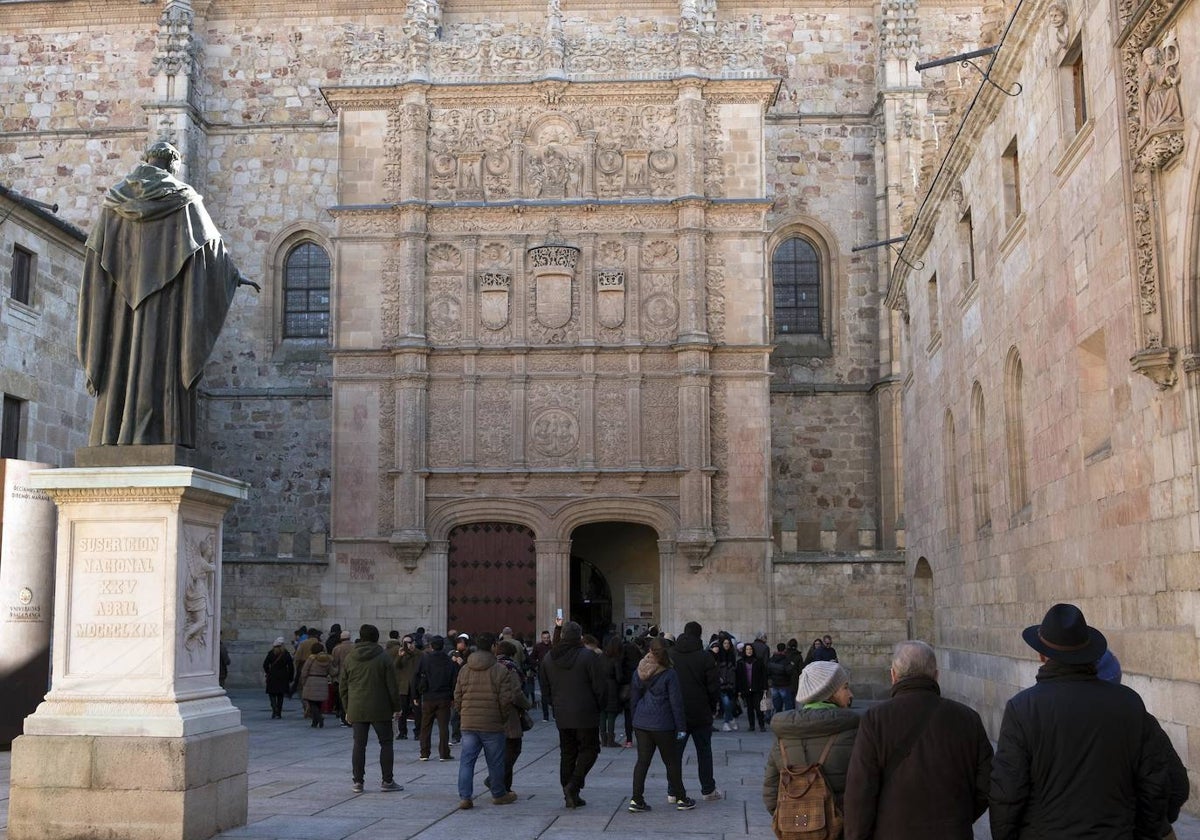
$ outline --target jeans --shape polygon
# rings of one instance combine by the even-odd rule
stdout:
[[[774,687],[770,688],[773,707],[775,712],[795,710],[795,692],[791,691],[788,687]]]
[[[734,694],[731,692],[722,691],[720,695],[720,701],[722,709],[724,723],[728,724],[733,722]]]
[[[658,751],[666,769],[668,788],[668,794],[682,799],[686,794],[682,779],[681,751],[673,731],[655,731],[635,729],[637,749],[637,762],[634,769],[632,799],[643,802],[646,776],[655,751]]]
[[[712,739],[712,726],[707,724],[688,729],[688,737],[694,739],[696,750],[698,776],[702,794],[706,795],[713,792],[716,788],[713,768]],[[688,738],[679,744],[678,750],[681,763],[683,754],[687,746]]]
[[[430,757],[433,721],[436,719],[439,729],[439,758],[449,759],[451,755],[448,743],[448,725],[451,701],[449,697],[445,698],[423,698],[421,702],[421,723],[419,739],[419,754],[423,757]]]
[[[560,783],[563,787],[572,786],[577,791],[583,788],[586,776],[595,763],[600,752],[598,727],[579,729],[571,729],[559,728],[560,754]]]
[[[353,737],[352,760],[352,781],[363,784],[365,771],[365,753],[370,731],[374,728],[380,747],[380,763],[382,783],[393,782],[393,741],[391,719],[383,721],[365,722],[353,722],[352,727]]]
[[[476,763],[480,750],[484,752],[491,784],[491,794],[496,798],[503,796],[506,791],[504,782],[506,739],[503,731],[491,732],[464,730],[462,734],[462,745],[458,778],[458,792],[460,799],[470,799],[473,794],[473,777]]]

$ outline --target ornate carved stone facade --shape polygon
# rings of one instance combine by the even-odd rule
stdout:
[[[253,487],[226,519],[227,626],[234,629],[235,672],[285,624],[337,622],[444,629],[458,526],[504,522],[533,532],[537,622],[570,605],[574,564],[611,562],[647,603],[613,601],[618,623],[643,609],[671,628],[700,615],[706,627],[801,638],[831,631],[860,684],[883,679],[888,650],[905,626],[935,635],[947,691],[979,705],[994,730],[1004,698],[1030,676],[1017,633],[1053,597],[1081,598],[1179,744],[1197,738],[1183,700],[1195,694],[1192,453],[1200,450],[1195,271],[1194,90],[1200,79],[1188,36],[1198,26],[1189,0],[1064,0],[1012,3],[890,0],[864,5],[687,0],[634,9],[608,0],[229,2],[2,2],[6,38],[0,39],[0,167],[23,194],[60,204],[64,218],[90,225],[98,198],[155,138],[174,139],[240,265],[265,286],[261,299],[238,299],[205,377],[204,424],[217,469]],[[990,516],[990,528],[954,544],[944,534],[940,416],[954,414],[960,447],[971,438],[970,408],[959,388],[980,381],[986,471],[958,476],[1008,476],[1002,369],[1025,373],[1028,503]],[[297,241],[320,245],[333,265],[329,342],[283,338],[284,261]],[[794,238],[813,246],[821,281],[815,332],[784,334],[771,261]],[[1022,96],[1006,99],[958,64],[916,73],[915,63],[1004,40],[989,78]],[[1064,78],[1080,42],[1088,110],[1078,131],[1063,132]],[[1015,139],[1023,213],[1009,213],[995,162]],[[634,528],[658,553],[605,562]],[[940,310],[938,342],[923,332],[931,299]],[[1161,615],[1149,633],[1134,632],[1133,616]],[[64,415],[81,414],[82,394],[62,400]],[[896,249],[853,249],[900,236]],[[995,508],[1017,481],[991,491]]]

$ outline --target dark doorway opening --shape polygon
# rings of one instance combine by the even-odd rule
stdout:
[[[602,522],[579,526],[571,534],[570,595],[571,617],[602,644],[612,631],[623,635],[630,630],[636,635],[650,625],[658,622],[661,610],[659,602],[659,566],[658,535],[652,527],[626,522]]]

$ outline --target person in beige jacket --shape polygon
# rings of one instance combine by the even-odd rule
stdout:
[[[505,729],[512,707],[525,698],[519,680],[515,673],[499,662],[492,651],[495,640],[494,634],[484,633],[477,638],[478,649],[469,656],[456,681],[453,702],[460,714],[463,733],[458,781],[459,809],[473,808],[473,775],[479,753],[483,750],[487,762],[493,804],[502,805],[516,801],[518,795],[505,789],[504,778],[506,744]]]

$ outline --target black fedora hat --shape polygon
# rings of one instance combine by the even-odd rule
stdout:
[[[1076,605],[1059,603],[1048,610],[1041,624],[1028,627],[1022,633],[1024,641],[1031,647],[1048,658],[1066,664],[1085,664],[1097,662],[1107,648],[1107,640],[1101,632],[1088,626],[1081,610]]]

